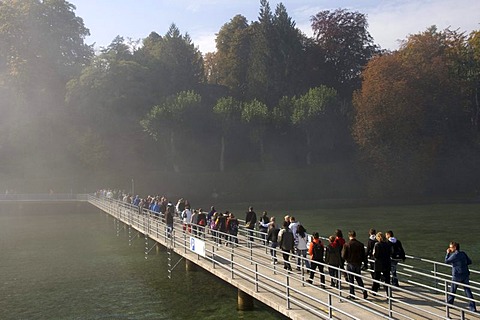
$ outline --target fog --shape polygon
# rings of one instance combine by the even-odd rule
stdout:
[[[0,2],[0,166],[0,188],[9,193],[82,193],[104,188],[121,189],[143,195],[154,194],[202,199],[213,198],[225,201],[273,201],[376,197],[473,193],[476,187],[476,177],[471,175],[479,150],[474,138],[454,149],[449,148],[457,142],[445,143],[443,133],[433,137],[435,152],[420,152],[407,145],[406,152],[391,147],[397,138],[392,137],[382,145],[370,147],[370,155],[387,155],[370,159],[352,129],[359,123],[354,106],[354,92],[362,88],[361,69],[379,52],[372,40],[364,40],[361,51],[348,53],[345,63],[361,54],[362,59],[355,68],[348,64],[332,67],[321,43],[305,38],[292,23],[281,41],[238,16],[220,30],[217,37],[227,42],[234,33],[240,40],[214,54],[202,56],[188,35],[173,24],[164,34],[153,32],[143,38],[139,46],[134,47],[120,36],[112,40],[112,44],[97,54],[83,41],[90,32],[68,2],[60,1],[55,10],[48,3],[33,1],[22,6],[17,2]],[[463,128],[456,138],[460,141],[471,122],[464,118],[458,125]],[[292,45],[284,48],[276,47],[288,38]],[[272,20],[281,19],[285,16],[274,14]],[[418,134],[419,146],[425,142]],[[289,50],[283,57],[277,54]]]

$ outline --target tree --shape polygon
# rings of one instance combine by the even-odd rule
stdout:
[[[74,14],[75,7],[67,1],[59,0],[0,1],[0,90],[2,97],[0,112],[6,127],[1,128],[7,133],[0,142],[3,150],[9,150],[8,154],[2,152],[1,158],[5,158],[5,163],[11,163],[12,167],[4,167],[9,174],[15,175],[19,173],[23,176],[40,175],[44,174],[50,176],[62,174],[69,171],[70,158],[66,151],[69,143],[68,126],[68,115],[64,109],[65,85],[70,78],[76,76],[93,55],[92,47],[85,44],[83,39],[90,34],[82,19]],[[13,162],[6,158],[16,159]]]
[[[287,95],[292,96],[304,91],[305,81],[304,82],[305,60],[306,57],[303,42],[304,38],[300,30],[296,28],[296,24],[288,14],[284,5],[279,3],[272,18],[273,32],[272,47],[273,45],[272,60],[269,67],[273,70],[272,88],[270,94],[272,97],[269,101],[278,101],[282,96]]]
[[[165,150],[169,156],[170,162],[175,172],[180,172],[182,161],[178,150],[177,139],[181,139],[181,137],[190,133],[189,129],[191,125],[196,119],[196,114],[195,109],[199,109],[201,104],[201,96],[192,91],[183,91],[166,99],[162,104],[154,106],[144,119],[140,122],[145,131],[156,141],[163,141],[166,147]]]
[[[321,128],[323,118],[324,118],[328,108],[335,108],[336,104],[337,93],[334,89],[323,86],[311,89],[305,94],[292,100],[293,107],[293,111],[291,116],[291,120],[294,125],[300,127],[305,132],[306,146],[307,150],[306,155],[306,165],[312,165],[312,151],[313,145],[312,140],[317,140],[319,137],[314,137],[315,133],[318,133]]]
[[[362,89],[354,95],[355,121],[353,128],[354,137],[359,146],[365,160],[372,165],[373,193],[422,193],[426,191],[430,180],[437,175],[440,169],[439,164],[442,159],[453,159],[456,150],[468,141],[468,118],[464,112],[467,101],[462,79],[452,68],[458,60],[462,45],[458,34],[449,30],[439,32],[433,26],[425,32],[410,36],[403,44],[399,51],[373,59],[368,65],[363,75]]]
[[[367,30],[368,26],[366,15],[358,12],[350,12],[344,9],[338,9],[332,12],[327,10],[319,12],[311,19],[313,32],[314,32],[315,43],[318,48],[318,60],[320,64],[317,68],[319,70],[322,84],[336,89],[342,97],[350,98],[353,91],[359,88],[361,82],[360,75],[363,68],[367,63],[378,51],[378,47],[374,44],[373,39]]]
[[[265,153],[265,149],[264,142],[265,134],[267,127],[267,123],[269,119],[269,112],[266,104],[255,99],[253,100],[242,104],[241,119],[244,123],[248,124],[248,129],[249,135],[251,140],[259,146],[260,160],[261,164],[264,165],[266,160]]]
[[[260,0],[260,12],[258,22],[254,22],[250,27],[250,31],[252,35],[247,74],[247,82],[245,100],[252,100],[257,99],[268,105],[270,105],[276,102],[271,97],[271,89],[274,87],[272,81],[274,77],[273,74],[272,63],[273,52],[274,48],[272,44],[274,38],[273,17],[269,4],[267,0]]]
[[[75,128],[76,136],[74,140],[82,145],[72,149],[75,155],[81,162],[87,158],[81,154],[89,142],[96,142],[90,137],[98,137],[102,147],[106,148],[105,152],[110,158],[105,156],[98,158],[104,160],[105,164],[113,159],[121,159],[126,161],[112,161],[110,167],[117,170],[116,165],[124,169],[128,167],[133,170],[140,160],[138,149],[142,147],[137,143],[142,140],[143,133],[138,123],[154,102],[148,80],[148,69],[133,60],[134,56],[121,37],[116,37],[109,46],[86,67],[79,76],[71,80],[67,85],[66,102],[72,118],[76,120],[70,126]],[[94,143],[91,147],[95,151],[99,146]],[[122,147],[118,142],[122,140]]]
[[[243,15],[237,15],[228,23],[223,25],[216,37],[216,44],[217,52],[215,56],[218,83],[226,86],[230,89],[233,96],[240,100],[244,96],[246,88],[246,80],[248,65],[248,60],[250,49],[250,39],[249,28],[247,20]]]
[[[222,130],[221,143],[220,158],[219,167],[222,173],[225,169],[225,161],[226,139],[227,136],[230,135],[235,126],[240,120],[241,105],[240,101],[237,100],[230,96],[228,97],[220,98],[215,105],[213,109],[213,113],[218,117],[221,125]]]

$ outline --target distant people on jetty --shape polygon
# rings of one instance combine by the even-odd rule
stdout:
[[[469,307],[470,311],[477,312],[472,292],[469,286],[469,276],[470,272],[468,267],[472,262],[466,253],[460,250],[460,245],[458,242],[452,241],[446,251],[445,263],[452,265],[452,282],[450,286],[450,294],[447,298],[447,303],[451,304],[453,305],[455,297],[454,294],[456,293],[458,286],[458,282],[464,285],[463,287],[465,294],[469,299]]]

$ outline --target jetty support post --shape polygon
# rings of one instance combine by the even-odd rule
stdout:
[[[249,311],[254,309],[254,298],[240,289],[238,289],[238,293],[237,308],[239,310],[245,311]]]

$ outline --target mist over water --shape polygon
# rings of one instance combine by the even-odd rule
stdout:
[[[0,204],[0,245],[2,256],[0,263],[0,319],[184,319],[188,318],[209,319],[277,319],[281,316],[263,305],[258,305],[254,312],[241,312],[236,310],[237,300],[237,290],[203,271],[187,273],[181,261],[175,270],[171,281],[167,277],[167,253],[163,247],[158,253],[154,249],[145,260],[145,240],[143,235],[137,236],[129,247],[128,231],[122,228],[118,234],[113,219],[87,204]],[[179,260],[179,256],[173,255],[174,264]],[[149,246],[155,243],[150,239]]]

